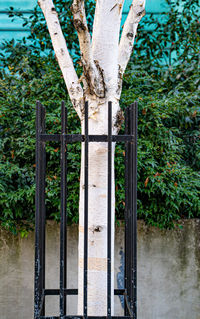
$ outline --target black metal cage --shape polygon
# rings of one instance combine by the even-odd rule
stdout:
[[[36,108],[36,206],[35,229],[35,286],[34,319],[59,319],[105,318],[137,318],[137,210],[137,104],[136,102],[126,108],[125,115],[125,135],[112,135],[112,103],[108,102],[108,135],[88,135],[88,102],[85,103],[85,135],[73,135],[67,133],[67,109],[63,101],[61,107],[61,134],[46,134],[45,127],[45,108],[37,101]],[[108,169],[107,176],[108,180],[107,201],[108,199],[107,242],[107,316],[99,317],[88,316],[87,288],[88,254],[88,162],[89,142],[108,142]],[[66,301],[68,295],[78,295],[78,289],[67,289],[67,255],[66,251],[67,245],[67,153],[66,144],[77,142],[85,143],[84,164],[84,179],[85,184],[84,191],[84,277],[83,316],[73,316],[67,315]],[[114,295],[123,295],[125,301],[124,316],[112,316],[111,311],[111,209],[112,173],[112,142],[124,142],[125,146],[125,209],[124,213],[125,225],[125,237],[124,242],[125,258],[124,289],[114,289]],[[60,231],[60,289],[45,289],[45,224],[46,220],[45,201],[45,182],[46,160],[45,144],[49,141],[56,141],[60,142],[61,154],[60,160],[61,174],[61,188]],[[60,316],[45,316],[45,295],[56,295],[60,296]]]

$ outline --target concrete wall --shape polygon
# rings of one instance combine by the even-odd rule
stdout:
[[[148,227],[140,220],[138,224],[138,319],[200,319],[200,220],[186,220],[181,222],[183,228],[167,231],[162,231],[156,228]],[[29,319],[33,318],[33,282],[34,260],[34,235],[33,233],[24,239],[13,236],[1,229],[0,234],[0,319]],[[47,288],[58,288],[59,276],[59,227],[56,223],[47,223]],[[69,244],[68,249],[68,267],[69,271],[68,276],[69,288],[77,288],[77,240],[78,234],[76,225],[68,228],[68,240]],[[116,280],[115,287],[120,286],[122,276],[121,271],[123,268],[123,227],[116,227],[115,263]],[[47,297],[47,315],[58,315],[58,306],[59,298],[57,297]],[[68,314],[76,314],[76,296],[69,296],[68,306],[70,310]],[[122,314],[122,310],[119,297],[115,295],[115,314],[118,315]]]

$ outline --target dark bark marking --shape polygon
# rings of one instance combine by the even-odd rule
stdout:
[[[143,17],[146,13],[145,9],[143,10],[142,11],[137,13],[138,16]]]
[[[117,90],[116,91],[117,95],[120,95],[122,87],[123,73],[123,71],[120,65],[118,65],[118,84],[117,82],[118,87],[117,85]]]
[[[134,35],[132,35],[134,34],[130,32],[128,33],[127,34],[127,38],[130,40],[132,40]]]
[[[70,9],[72,10],[70,11],[74,14],[77,14],[81,9],[82,0],[77,0],[76,3],[73,3]]]
[[[88,89],[90,94],[93,95],[95,94],[94,89],[94,87],[91,80],[91,75],[90,75],[92,71],[90,66],[83,60],[83,59],[82,57],[82,61],[84,76],[84,80],[85,78],[88,87],[86,88]]]
[[[101,232],[103,228],[104,227],[98,225],[93,228],[93,232]]]
[[[79,32],[86,31],[86,28],[83,22],[79,19],[74,19],[74,26],[78,33]]]
[[[114,126],[118,128],[116,129],[120,130],[121,127],[123,122],[124,122],[124,114],[122,110],[120,108],[120,111],[119,109],[116,115],[116,117],[114,122]]]
[[[102,68],[100,66],[98,61],[96,60],[94,60],[94,62],[98,71],[99,71],[101,80],[102,84],[101,82],[101,87],[102,87],[104,88],[100,91],[102,92],[99,92],[99,96],[103,98],[104,96],[105,98],[106,88],[104,80],[104,72]]]
[[[85,82],[86,80],[87,86],[85,89],[85,92],[89,93],[91,95],[95,95],[101,98],[104,98],[105,96],[105,87],[103,71],[99,65],[98,61],[95,60],[94,62],[98,72],[99,76],[97,77],[92,78],[91,76],[95,73],[92,66],[85,61],[82,56],[82,62],[84,77]]]

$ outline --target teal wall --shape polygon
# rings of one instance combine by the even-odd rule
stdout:
[[[23,28],[21,19],[15,18],[13,23],[7,14],[9,7],[14,7],[15,10],[23,12],[27,16],[31,15],[31,11],[36,5],[38,0],[0,0],[0,44],[4,40],[11,40],[12,38],[16,39],[20,39],[27,36],[29,31],[27,28]],[[162,12],[167,9],[167,6],[165,0],[146,0],[146,8],[147,14],[153,13],[158,14]],[[122,24],[124,23],[126,15],[128,11],[129,6],[133,0],[125,0],[125,3],[123,13]]]
[[[22,27],[22,23],[21,19],[17,18],[15,18],[14,22],[11,21],[11,17],[10,19],[7,14],[9,7],[14,7],[15,11],[20,11],[24,12],[27,16],[31,14],[31,11],[37,3],[37,0],[0,0],[0,43],[4,40],[11,40],[12,38],[16,39],[20,39],[28,35],[26,34],[30,31],[27,29]]]
[[[152,13],[157,14],[155,15],[162,13],[164,11],[169,9],[167,4],[165,0],[146,0],[146,14],[147,16],[151,14]],[[124,23],[126,16],[129,10],[129,7],[132,1],[133,0],[125,0],[123,12],[122,23]]]

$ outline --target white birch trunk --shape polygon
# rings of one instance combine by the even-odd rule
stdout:
[[[117,134],[120,128],[123,116],[119,106],[119,102],[122,86],[122,77],[131,54],[138,24],[144,14],[145,0],[133,0],[128,16],[125,23],[120,42],[119,38],[121,17],[124,0],[97,0],[94,20],[92,40],[88,30],[84,6],[84,0],[73,0],[72,11],[74,19],[74,25],[77,30],[80,46],[83,70],[82,78],[78,79],[62,33],[57,14],[52,0],[39,0],[38,2],[44,14],[52,41],[56,56],[62,72],[72,103],[80,118],[82,133],[84,135],[84,102],[89,101],[89,134],[102,135],[108,133],[108,101],[112,101],[112,112],[113,116],[112,133]],[[88,226],[88,316],[107,316],[107,176],[108,154],[108,143],[97,143],[91,142],[89,146],[89,153]],[[83,315],[83,288],[84,224],[84,145],[82,145],[80,188],[79,223],[79,253],[78,276],[78,315]],[[112,276],[111,284],[112,288],[111,307],[114,316],[114,220],[115,208],[114,165],[114,142],[112,148],[112,231],[111,256],[112,262],[111,266]],[[83,89],[79,83],[83,82]]]
[[[88,277],[88,315],[94,315],[98,313],[99,317],[107,314],[107,228],[107,182],[108,160],[108,143],[93,143],[89,143],[89,165],[88,198]],[[83,314],[83,267],[84,245],[84,144],[82,150],[81,172],[80,187],[79,225],[79,274],[78,287],[79,291],[78,304],[78,314]],[[101,106],[101,110],[96,119],[91,118],[89,121],[89,134],[107,134],[108,105],[107,101]],[[111,282],[112,292],[114,289],[114,215],[115,211],[114,180],[114,144],[113,142],[112,153],[112,221],[111,268]],[[113,104],[113,112],[116,112],[117,104]],[[112,293],[112,307],[114,303],[114,297]],[[116,134],[116,128],[113,128],[113,134]],[[82,129],[84,135],[84,126],[83,124]]]

